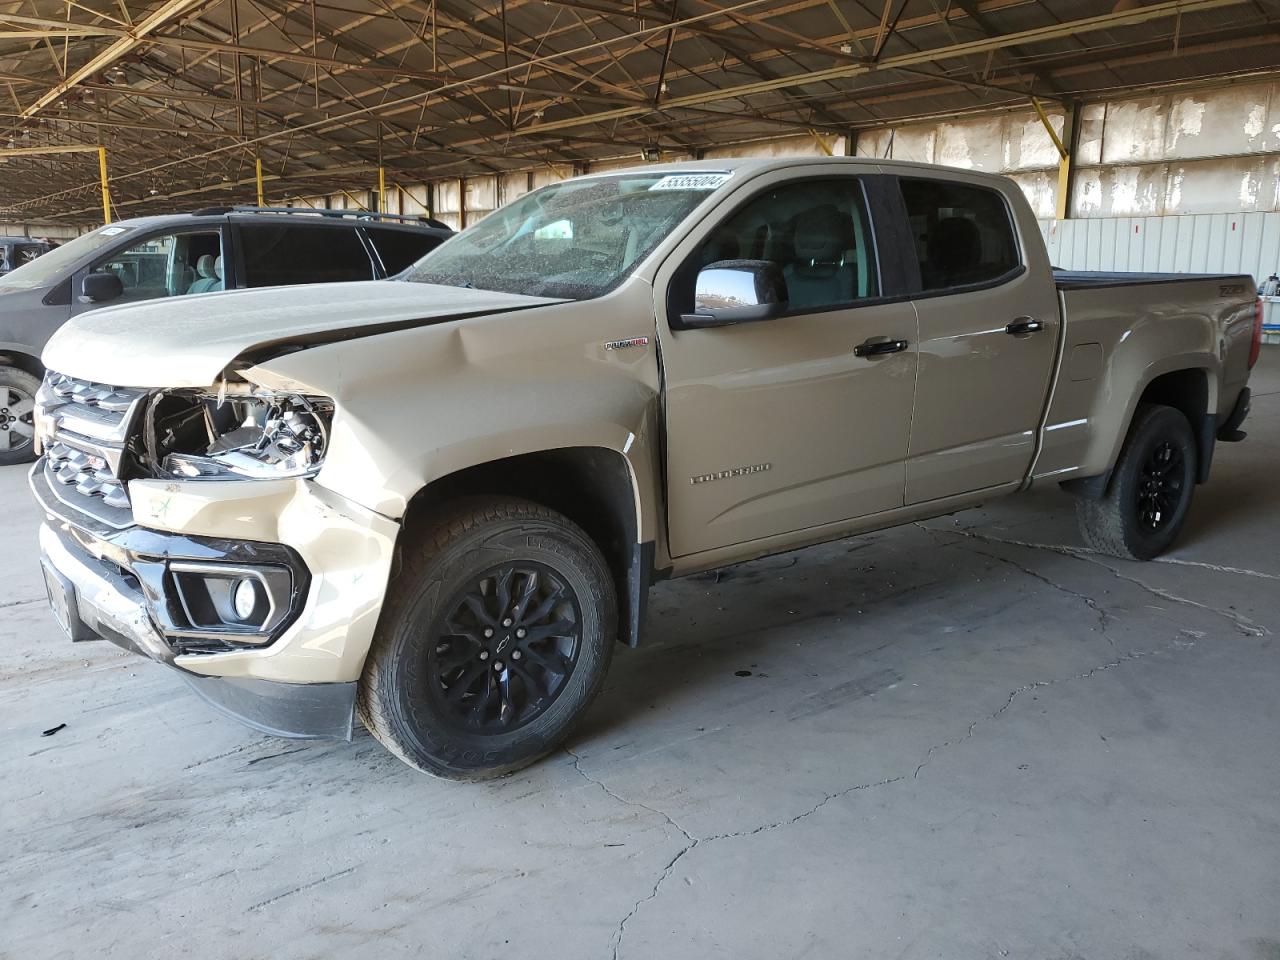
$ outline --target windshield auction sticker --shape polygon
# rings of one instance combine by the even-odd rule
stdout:
[[[648,188],[649,191],[670,190],[685,190],[708,191],[713,190],[719,187],[731,178],[732,174],[727,172],[722,173],[688,174],[669,175],[663,177]]]

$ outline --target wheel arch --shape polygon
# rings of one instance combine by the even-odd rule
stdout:
[[[1103,472],[1064,481],[1060,486],[1069,492],[1092,500],[1105,496],[1109,488],[1113,471],[1129,435],[1139,407],[1144,404],[1158,404],[1172,407],[1182,412],[1190,424],[1196,441],[1197,459],[1196,483],[1204,483],[1208,477],[1216,442],[1216,425],[1217,381],[1214,370],[1204,357],[1190,358],[1168,358],[1149,367],[1129,401],[1123,421],[1123,427],[1113,438]]]
[[[43,365],[37,357],[18,349],[0,346],[0,365],[8,365],[22,370],[42,381],[46,372]]]
[[[402,520],[401,542],[412,539],[428,519],[447,504],[463,497],[486,495],[519,497],[560,512],[580,526],[600,549],[613,575],[619,610],[619,640],[633,647],[638,644],[643,628],[649,587],[654,578],[654,542],[642,538],[642,493],[632,465],[622,452],[603,446],[571,446],[529,452],[477,463],[433,479],[410,498]]]

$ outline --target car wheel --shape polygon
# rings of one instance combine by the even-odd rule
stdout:
[[[0,465],[10,465],[26,463],[35,459],[34,434],[34,399],[41,382],[26,371],[14,367],[0,365]]]
[[[550,752],[561,742],[598,693],[608,668],[616,635],[616,604],[611,573],[598,548],[576,524],[554,510],[516,499],[485,498],[459,502],[406,547],[403,566],[391,585],[360,683],[357,704],[361,719],[379,741],[413,768],[449,779],[484,779],[517,770]]]
[[[1185,415],[1173,407],[1147,404],[1139,406],[1104,498],[1077,500],[1077,515],[1082,536],[1089,546],[1101,552],[1127,559],[1148,560],[1164,552],[1176,539],[1184,523],[1194,491],[1197,468],[1197,453],[1193,432]]]

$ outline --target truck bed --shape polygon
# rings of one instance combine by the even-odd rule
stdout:
[[[1222,421],[1231,410],[1247,378],[1255,299],[1255,283],[1249,275],[1089,272],[1054,270],[1063,324],[1059,364],[1044,426],[1042,448],[1032,476],[1059,479],[1101,476],[1114,464],[1143,387],[1164,372],[1200,368],[1205,412]]]
[[[1224,282],[1254,284],[1251,276],[1239,274],[1206,274],[1086,271],[1068,271],[1055,268],[1053,272],[1055,284],[1059,290],[1090,289],[1102,287],[1152,285],[1182,281],[1213,280]]]

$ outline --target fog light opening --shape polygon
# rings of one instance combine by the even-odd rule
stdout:
[[[261,596],[261,588],[255,579],[246,577],[238,581],[234,589],[233,598],[233,606],[235,614],[241,621],[250,621],[258,607]]]
[[[292,588],[292,574],[284,566],[258,565],[251,566],[176,560],[169,563],[173,585],[186,620],[186,624],[174,624],[177,631],[205,637],[215,636],[239,642],[264,643],[288,613]]]

